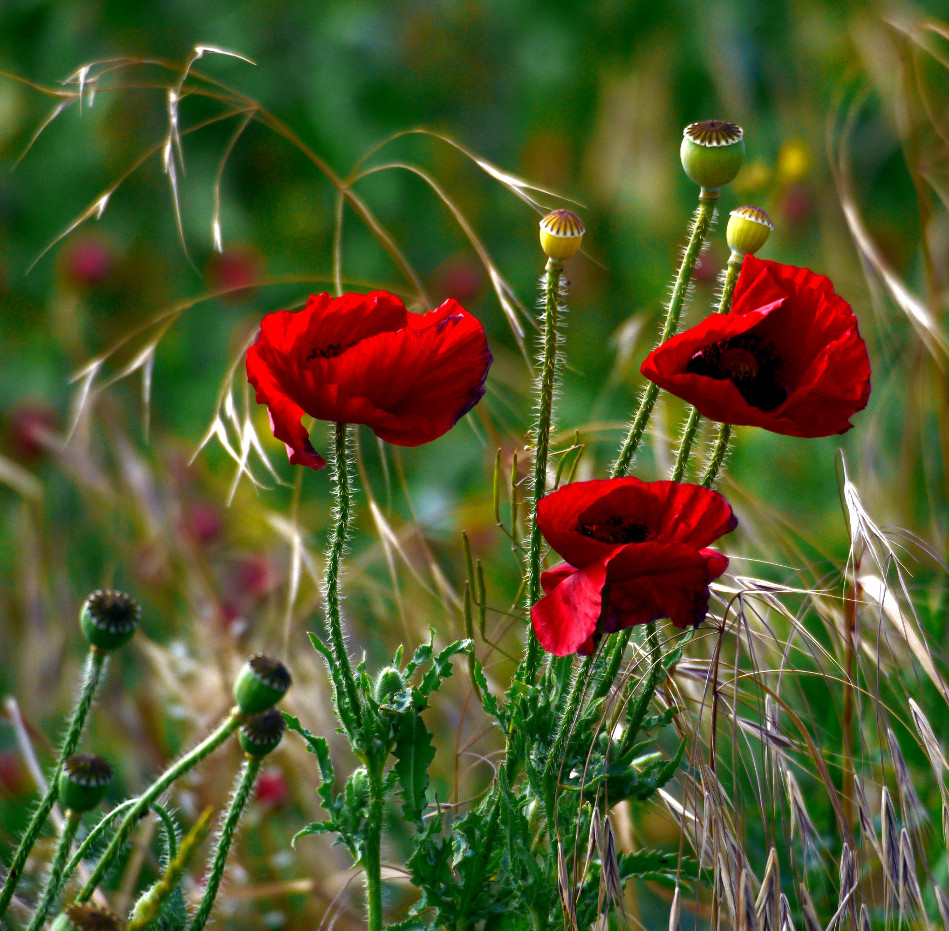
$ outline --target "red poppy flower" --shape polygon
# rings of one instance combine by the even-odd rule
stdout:
[[[300,312],[280,311],[265,316],[256,342],[248,351],[246,365],[248,380],[256,390],[256,401],[267,405],[274,435],[286,444],[291,463],[322,469],[326,461],[315,451],[301,422],[304,413],[321,420],[367,424],[379,438],[396,445],[415,446],[430,442],[447,432],[484,395],[487,373],[492,360],[481,323],[451,298],[424,316],[407,312],[401,300],[381,290],[364,295],[346,294],[336,300],[326,293],[312,296]]]
[[[707,545],[736,527],[738,522],[724,496],[702,486],[665,481],[645,483],[633,477],[572,483],[539,500],[536,520],[545,538],[566,562],[541,574],[541,584],[545,594],[531,609],[533,629],[543,649],[560,656],[576,652],[589,656],[602,635],[668,616],[678,627],[696,626],[707,616],[710,583],[727,569],[728,559]]]
[[[655,348],[642,364],[642,375],[696,407],[706,418],[732,424],[759,426],[782,435],[816,437],[846,432],[852,425],[848,418],[865,407],[870,394],[870,364],[851,306],[835,293],[831,280],[805,269],[745,256],[729,314],[716,314]]]

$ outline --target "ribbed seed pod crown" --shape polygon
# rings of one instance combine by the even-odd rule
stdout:
[[[59,802],[63,808],[78,814],[89,811],[100,803],[113,776],[113,768],[105,759],[94,755],[82,754],[68,758],[64,763],[58,782]]]
[[[719,120],[710,120],[691,124],[685,128],[680,149],[680,156],[683,168],[690,179],[704,189],[711,191],[717,190],[735,178],[742,164],[745,150],[742,128],[730,122]]]
[[[257,714],[273,706],[285,695],[291,684],[291,676],[286,667],[278,660],[262,654],[254,654],[244,665],[239,673],[234,686],[234,697],[242,713],[247,714]]]
[[[283,715],[278,709],[272,707],[261,713],[250,717],[241,727],[239,734],[239,742],[245,753],[253,757],[263,757],[275,750],[280,743],[286,727]]]
[[[760,208],[753,206],[743,206],[731,211],[726,230],[726,240],[731,252],[741,255],[756,253],[766,242],[773,229],[773,225],[767,213]]]
[[[545,254],[554,261],[563,262],[575,255],[580,248],[585,230],[584,225],[578,216],[570,210],[560,209],[547,214],[540,222],[540,243]]]
[[[126,593],[114,590],[97,590],[88,596],[80,613],[80,625],[84,635],[91,646],[102,651],[112,651],[125,644],[133,636],[141,617],[141,609],[136,600]]]

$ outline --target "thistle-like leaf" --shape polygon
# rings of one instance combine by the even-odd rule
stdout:
[[[403,800],[403,811],[406,818],[419,826],[426,806],[426,793],[429,781],[428,768],[434,758],[435,753],[431,735],[416,712],[407,712],[400,717],[397,730],[394,753],[396,760],[394,769],[400,786]]]

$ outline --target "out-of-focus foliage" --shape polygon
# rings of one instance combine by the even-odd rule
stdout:
[[[319,626],[318,559],[328,520],[328,477],[292,470],[255,415],[281,484],[258,492],[244,479],[227,508],[235,465],[213,441],[190,463],[211,421],[228,368],[237,363],[262,314],[332,286],[335,192],[311,161],[273,129],[252,121],[229,149],[240,115],[190,131],[223,110],[214,98],[188,97],[179,110],[184,170],[178,174],[183,244],[161,152],[168,129],[168,87],[197,44],[226,49],[257,62],[207,53],[194,69],[256,101],[342,178],[391,135],[420,127],[441,133],[500,167],[583,205],[585,255],[572,260],[566,376],[558,416],[561,449],[582,431],[582,478],[603,470],[621,438],[695,197],[676,156],[683,125],[714,116],[745,127],[748,162],[720,205],[760,204],[776,223],[763,256],[826,273],[856,310],[875,368],[871,404],[848,436],[807,442],[741,429],[725,490],[743,522],[733,570],[810,588],[838,583],[849,549],[833,453],[840,446],[874,520],[920,536],[936,550],[935,559],[911,551],[919,617],[943,647],[947,419],[942,334],[949,286],[946,158],[949,42],[925,18],[945,12],[934,0],[909,13],[866,3],[638,2],[550,3],[215,2],[209,3],[6,0],[0,12],[0,404],[0,692],[16,695],[43,759],[71,692],[81,650],[74,617],[86,592],[105,583],[129,587],[146,606],[144,647],[116,660],[95,727],[115,756],[118,788],[136,787],[227,705],[229,677],[248,651],[275,642],[299,659],[293,710],[313,733],[330,733],[324,673],[303,632]],[[480,261],[453,216],[415,173],[394,167],[361,179],[356,188],[400,246],[434,304],[452,295],[483,320],[496,358],[483,410],[431,447],[382,457],[368,432],[360,438],[367,489],[360,492],[346,606],[354,647],[368,650],[371,666],[436,625],[442,645],[462,636],[460,531],[484,559],[489,602],[514,603],[513,558],[494,528],[490,472],[499,446],[506,471],[529,426],[529,371]],[[357,927],[359,896],[339,861],[308,837],[289,853],[288,839],[315,816],[313,762],[296,746],[258,797],[240,860],[252,878],[221,905],[240,919],[252,910],[277,927],[313,927],[337,894]],[[425,171],[449,194],[526,308],[541,268],[535,212],[456,149],[429,134],[391,140],[365,164],[404,163]],[[471,705],[470,685],[457,676],[429,728],[437,737],[438,798],[463,802],[481,786],[491,746]],[[192,301],[156,347],[146,398],[140,371],[89,399],[67,443],[79,388],[69,378],[100,352],[183,301]],[[347,211],[342,242],[346,287],[413,290],[375,238]],[[10,728],[0,721],[0,845],[21,825],[30,783]],[[140,62],[103,77],[96,93],[58,115],[19,159],[58,102],[49,92],[93,61],[168,61],[171,70]],[[640,455],[637,475],[664,476],[682,407],[673,399],[659,409],[657,441]],[[685,324],[707,313],[726,254],[721,226],[698,271]],[[217,758],[180,804],[186,817],[219,798],[237,762]],[[635,816],[628,846],[679,845],[656,807]],[[822,692],[807,697],[828,747],[842,745],[837,711]],[[102,217],[60,234],[150,152],[111,197]],[[516,622],[495,653],[480,640],[475,650],[487,667],[518,647],[523,630]],[[663,895],[643,894],[641,921],[666,921]],[[219,189],[223,255],[213,250],[214,190]],[[879,735],[864,756],[875,765],[889,755]],[[498,638],[512,622],[492,612],[487,635]],[[105,369],[100,384],[132,359],[121,353]],[[812,651],[837,648],[818,630]],[[940,702],[938,685],[924,677],[923,693]]]

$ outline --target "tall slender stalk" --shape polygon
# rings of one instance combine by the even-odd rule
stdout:
[[[79,743],[86,719],[106,665],[107,653],[93,647],[89,650],[81,691],[60,750],[56,766],[50,777],[46,792],[36,809],[13,858],[0,895],[0,918],[6,912],[29,854],[58,797],[59,779],[65,760],[74,755]]]
[[[264,757],[248,756],[243,765],[236,790],[233,795],[223,824],[221,828],[215,853],[202,898],[189,931],[202,931],[211,913],[223,875],[228,855],[238,823],[260,769]]]
[[[342,557],[348,538],[352,501],[349,470],[348,447],[348,424],[337,422],[334,426],[334,455],[332,469],[335,508],[334,512],[335,520],[332,532],[324,580],[326,604],[326,624],[339,674],[344,684],[345,695],[336,695],[343,715],[347,714],[358,727],[361,721],[361,708],[351,665],[343,637],[339,596],[339,576]],[[351,722],[344,721],[349,728]]]
[[[715,215],[715,204],[719,192],[702,189],[692,224],[689,241],[683,256],[668,305],[659,343],[664,342],[674,334],[696,262]],[[643,391],[637,411],[631,423],[621,448],[611,469],[611,477],[625,476],[644,433],[660,389],[654,382],[648,382]]]
[[[677,482],[682,480],[688,465],[691,450],[701,417],[696,408],[692,407],[683,431],[671,480]],[[740,272],[743,256],[733,251],[728,261],[717,313],[724,314],[729,312],[736,283]],[[707,488],[711,485],[723,461],[728,441],[728,434],[725,435],[725,449],[719,450],[717,444],[710,457],[709,464],[715,463],[715,470],[711,475],[709,483],[705,485],[705,478],[710,474],[707,470],[702,482]],[[719,440],[723,432],[719,431]]]
[[[77,897],[77,901],[84,902],[90,898],[114,860],[128,839],[140,817],[149,807],[172,783],[225,742],[241,722],[242,716],[236,707],[213,733],[191,751],[176,762],[139,797],[131,808],[126,812],[109,845]]]
[[[531,608],[541,596],[541,534],[536,520],[537,504],[545,494],[554,393],[557,371],[557,355],[559,343],[559,316],[565,308],[562,302],[562,264],[550,258],[547,263],[544,290],[544,334],[542,366],[537,379],[537,392],[538,398],[537,417],[533,432],[534,448],[534,460],[531,509],[529,519],[529,542],[526,572],[526,605],[529,618]],[[532,683],[535,677],[539,656],[539,644],[531,628],[528,635],[528,643],[521,681]]]
[[[52,863],[50,867],[47,882],[29,925],[26,931],[38,931],[44,925],[46,918],[62,887],[64,876],[64,869],[72,847],[81,819],[81,815],[74,812],[67,812]]]
[[[714,485],[719,472],[728,454],[731,432],[731,425],[726,423],[720,423],[715,441],[709,456],[701,482],[704,487],[710,488]],[[733,251],[728,262],[725,279],[719,304],[718,313],[723,314],[730,312],[735,287],[740,273],[743,256]]]
[[[363,861],[366,893],[368,931],[381,931],[383,924],[382,914],[381,849],[381,841],[383,810],[383,776],[384,758],[368,757],[367,762],[367,771],[369,786],[369,810],[366,824],[365,849]]]

